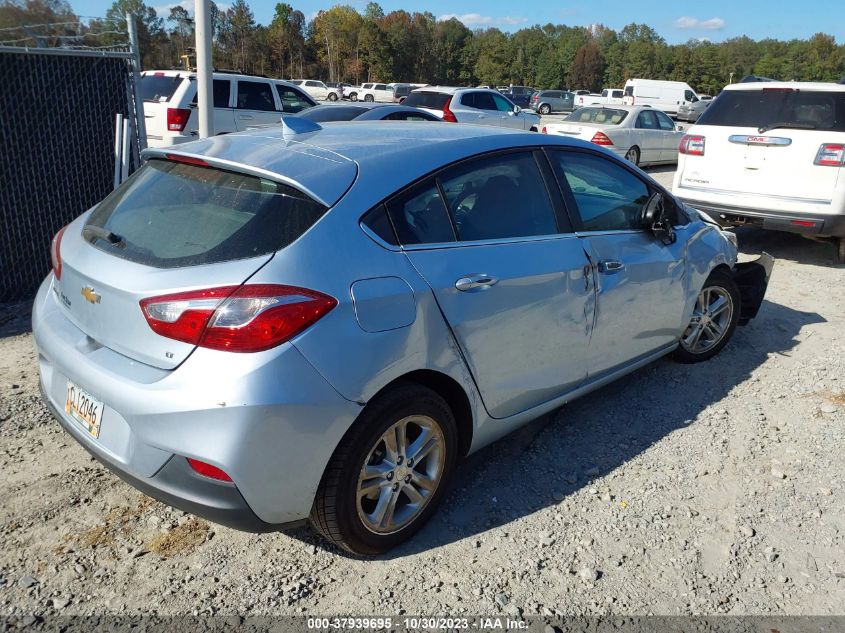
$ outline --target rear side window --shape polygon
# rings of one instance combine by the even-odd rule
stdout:
[[[240,109],[256,110],[261,111],[275,111],[276,107],[269,83],[265,82],[243,81],[238,80],[237,106],[236,107]]]
[[[288,113],[297,113],[313,106],[314,102],[298,90],[279,84],[275,84],[276,90],[282,104],[282,111]]]
[[[642,228],[640,217],[642,208],[649,196],[649,191],[645,183],[629,171],[605,158],[587,153],[559,151],[555,151],[551,153],[553,166],[559,178],[566,181],[575,200],[583,231],[638,230]]]
[[[148,74],[141,77],[141,82],[140,91],[142,100],[146,102],[152,102],[169,101],[183,80],[182,76],[172,76]]]
[[[455,235],[445,209],[436,180],[429,179],[411,189],[388,203],[388,211],[400,243],[406,245],[451,242],[455,241]]]
[[[451,95],[442,93],[432,92],[412,92],[406,99],[403,104],[410,107],[418,107],[439,110],[443,110],[444,106],[450,99]]]
[[[153,159],[110,195],[94,211],[86,224],[102,230],[85,233],[89,240],[96,246],[118,257],[160,268],[171,268],[214,263],[264,255],[283,248],[298,238],[326,212],[327,208],[304,194],[286,185],[254,176],[176,162]]]
[[[502,239],[556,234],[557,226],[554,211],[545,185],[535,159],[531,153],[521,152],[493,156],[471,161],[445,171],[440,178],[450,214],[460,241]]]
[[[215,108],[228,108],[229,106],[231,87],[231,81],[227,80],[213,80],[213,103]],[[191,104],[197,104],[197,92],[195,92]]]
[[[807,91],[789,88],[785,89],[774,88],[759,90],[727,90],[722,92],[701,115],[698,124],[705,125],[762,128],[778,124],[803,129],[845,132],[845,91]]]

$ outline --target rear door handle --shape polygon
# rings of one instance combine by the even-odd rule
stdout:
[[[619,271],[624,269],[625,267],[623,263],[619,261],[615,260],[603,260],[598,263],[598,268],[599,272],[607,274],[612,274]]]
[[[495,278],[486,274],[472,274],[459,278],[455,283],[456,289],[463,292],[475,289],[486,289],[494,285],[499,281]]]
[[[242,120],[252,120],[254,117],[252,115],[240,114],[239,117]]]

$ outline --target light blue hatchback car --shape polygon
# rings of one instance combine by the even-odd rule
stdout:
[[[316,123],[290,120],[277,128],[227,135],[146,153],[147,164],[103,201],[61,230],[52,243],[53,270],[38,291],[32,318],[44,398],[66,431],[103,463],[141,491],[175,506],[236,528],[262,532],[310,522],[331,542],[356,554],[382,553],[411,536],[435,510],[455,461],[542,414],[671,352],[681,363],[705,360],[717,353],[761,305],[772,264],[770,257],[739,265],[733,236],[676,200],[643,172],[591,143],[490,127],[433,123]]]

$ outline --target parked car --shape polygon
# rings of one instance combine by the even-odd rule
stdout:
[[[514,128],[523,130],[538,131],[540,118],[536,113],[524,111],[497,91],[484,89],[439,87],[427,87],[415,90],[404,100],[403,105],[421,108],[448,122],[472,123]]]
[[[624,95],[622,89],[603,89],[601,93],[597,94],[585,94],[575,96],[574,104],[575,109],[589,105],[622,105]]]
[[[347,97],[352,101],[363,101],[393,102],[394,94],[390,85],[382,83],[363,83],[360,87],[349,89]]]
[[[314,100],[327,100],[330,93],[328,86],[323,81],[308,79],[301,80],[298,80],[298,85],[310,95]],[[331,91],[336,95],[336,91]]]
[[[329,90],[328,99],[330,101],[336,101],[344,99],[344,90],[351,87],[351,85],[343,82],[324,82]]]
[[[357,554],[379,554],[406,540],[431,516],[442,497],[457,457],[471,453],[535,418],[665,355],[690,363],[710,359],[727,344],[737,326],[755,315],[764,294],[772,258],[738,265],[734,236],[686,208],[644,173],[598,147],[569,139],[474,126],[373,122],[318,125],[301,119],[294,125],[207,139],[177,148],[146,150],[147,161],[131,179],[59,232],[52,248],[53,267],[34,300],[32,323],[44,400],[67,433],[123,479],[157,499],[232,527],[265,532],[310,521],[331,543]]]
[[[392,89],[393,103],[401,103],[404,101],[414,88],[413,84],[405,83],[393,83],[388,85]]]
[[[245,129],[250,126],[278,122],[282,113],[292,114],[316,105],[316,101],[300,88],[284,81],[244,75],[215,72],[213,78],[214,134],[225,134]],[[197,94],[196,73],[179,70],[151,70],[141,73],[140,93],[143,103],[148,145],[152,147],[163,147],[198,139]]]
[[[580,89],[573,91],[576,96],[579,95],[587,95],[592,94],[589,90],[583,89]]]
[[[845,263],[845,85],[829,83],[781,82],[751,82],[727,86],[687,132],[680,144],[680,159],[673,186],[676,195],[726,226],[745,225],[796,233],[834,242],[837,261]]]
[[[319,123],[338,121],[390,120],[395,121],[441,121],[438,117],[426,111],[417,108],[409,107],[399,104],[391,104],[358,102],[353,104],[320,105],[301,112],[296,117]]]
[[[554,112],[571,112],[574,108],[574,100],[575,96],[572,92],[556,90],[545,90],[534,93],[531,98],[530,104],[530,108],[534,111],[544,115]]]
[[[506,90],[500,92],[513,103],[523,108],[529,108],[531,98],[536,91],[532,87],[511,85]]]
[[[624,105],[648,105],[661,110],[672,116],[677,114],[680,106],[698,101],[698,97],[694,90],[685,82],[639,79],[627,79],[624,90]]]
[[[578,138],[600,145],[636,165],[667,163],[675,163],[678,159],[678,145],[683,133],[665,113],[646,106],[635,106],[595,107],[591,106],[578,109],[559,123],[547,124],[542,129],[543,133]]]
[[[676,119],[680,121],[691,122],[697,121],[700,116],[711,103],[713,98],[709,95],[699,95],[699,100],[689,104],[679,106],[678,112]]]

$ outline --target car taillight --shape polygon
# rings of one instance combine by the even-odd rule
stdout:
[[[680,154],[699,156],[703,156],[705,152],[705,137],[698,135],[685,135],[681,138],[678,149]]]
[[[814,164],[824,166],[845,166],[845,145],[837,143],[825,143],[820,146],[815,158]]]
[[[232,482],[231,477],[226,472],[219,468],[205,462],[191,458],[187,458],[188,463],[195,472],[206,477],[226,482]]]
[[[443,121],[456,123],[458,122],[456,117],[449,107],[451,103],[452,98],[450,96],[446,101],[443,106]]]
[[[167,108],[167,129],[170,131],[182,132],[186,126],[190,117],[191,110],[182,108]]]
[[[62,271],[61,248],[61,244],[62,238],[67,226],[60,229],[53,238],[51,242],[50,252],[51,258],[52,269],[56,279],[60,279]]]
[[[336,299],[318,292],[298,287],[266,284],[220,287],[166,295],[144,299],[140,303],[142,311],[151,329],[162,336],[211,349],[238,352],[254,352],[266,350],[283,343],[313,324],[337,305]]]
[[[549,133],[547,131],[547,127],[545,126],[543,126],[541,132],[541,133],[545,134]]]
[[[612,140],[603,132],[599,131],[594,134],[591,140],[592,143],[603,146],[612,146],[613,144]]]

